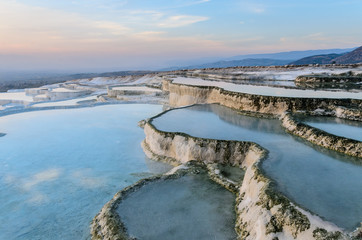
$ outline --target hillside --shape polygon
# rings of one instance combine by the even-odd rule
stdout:
[[[276,66],[288,64],[291,60],[288,60],[268,59],[245,59],[241,60],[225,61],[220,61],[212,63],[209,63],[198,65],[186,67],[190,69],[192,68],[196,69],[197,68],[224,68],[228,67],[245,66]]]
[[[357,48],[348,48],[344,49],[325,49],[313,50],[297,51],[283,52],[275,53],[259,54],[239,55],[224,59],[222,60],[229,61],[233,60],[254,59],[273,59],[288,60],[292,60],[290,61],[301,59],[306,57],[319,55],[336,54],[341,54],[355,50]]]
[[[362,63],[362,46],[353,51],[343,55],[334,59],[333,58],[333,63],[334,62],[338,64],[347,64]]]
[[[295,65],[314,64],[349,64],[362,63],[362,46],[352,51],[342,54],[335,54],[337,53],[331,54],[317,55],[303,58],[299,60],[289,63]]]
[[[334,59],[343,55],[344,54],[327,54],[325,55],[317,55],[303,58],[296,61],[289,63],[295,65],[316,64],[327,64],[331,63]]]

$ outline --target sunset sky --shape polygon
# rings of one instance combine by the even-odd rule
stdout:
[[[191,62],[197,59],[219,58],[252,53],[268,53],[284,51],[356,47],[362,45],[362,1],[358,0],[242,0],[231,1],[227,0],[169,0],[165,1],[157,0],[41,0],[0,0],[0,69],[16,69],[103,70],[154,69]]]

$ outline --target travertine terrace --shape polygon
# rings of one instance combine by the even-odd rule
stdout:
[[[210,178],[214,180],[236,194],[236,210],[237,219],[235,226],[239,239],[341,239],[358,238],[361,234],[358,229],[352,233],[347,232],[331,223],[299,207],[293,202],[276,190],[273,181],[266,176],[260,167],[260,162],[264,161],[269,149],[264,149],[256,143],[197,138],[184,133],[175,133],[159,131],[152,123],[154,117],[139,123],[144,129],[146,137],[142,144],[144,151],[148,157],[178,166],[183,166],[192,160],[202,163],[209,170]],[[361,65],[331,66],[270,67],[188,70],[159,74],[157,79],[162,79],[162,89],[168,98],[168,104],[172,107],[180,107],[193,104],[200,104],[217,103],[247,114],[262,114],[263,117],[280,118],[280,122],[287,132],[298,136],[314,144],[346,154],[354,156],[361,161],[361,142],[334,135],[297,122],[291,115],[295,112],[303,112],[310,115],[331,116],[357,121],[361,121],[362,93],[357,89],[347,92],[343,89],[338,90],[325,88],[319,89],[324,97],[320,98],[317,91],[316,96],[298,97],[291,95],[276,96],[267,92],[263,94],[255,94],[248,92],[243,92],[243,83],[247,89],[249,85],[283,89],[297,90],[304,94],[305,89],[299,89],[296,85],[292,86],[293,80],[300,75],[315,73],[324,74],[342,74],[349,71],[359,74],[362,69]],[[113,239],[107,235],[107,229],[117,229],[124,234],[126,240],[128,236],[125,228],[108,226],[106,222],[115,222],[108,217],[114,215],[114,209],[109,207],[123,195],[122,191],[110,201],[92,223],[93,238]],[[246,170],[242,184],[238,185],[216,174],[215,163],[229,164]],[[223,88],[223,81],[234,84],[240,84],[237,90]],[[122,219],[117,218],[116,225],[122,226]],[[187,83],[182,83],[182,78],[188,78]],[[110,89],[109,96],[115,95]]]

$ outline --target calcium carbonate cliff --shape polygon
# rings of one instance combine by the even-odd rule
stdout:
[[[360,109],[362,108],[362,101],[357,99],[340,99],[306,98],[281,97],[271,96],[266,96],[235,92],[228,91],[218,87],[206,86],[194,86],[174,83],[169,79],[163,80],[163,90],[169,93],[169,104],[172,106],[182,106],[194,104],[213,103],[217,103],[230,108],[238,110],[270,114],[276,115],[280,115],[287,111],[291,112],[304,111],[312,113],[316,111],[324,115],[331,115],[348,119],[362,121],[362,113]]]

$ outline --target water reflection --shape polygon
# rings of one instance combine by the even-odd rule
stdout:
[[[170,168],[165,165],[147,160],[140,146],[144,136],[143,130],[136,125],[138,121],[149,117],[161,111],[163,106],[153,105],[110,105],[91,108],[41,111],[22,113],[1,117],[0,122],[2,129],[7,132],[6,137],[0,138],[0,197],[1,201],[0,210],[0,239],[90,239],[89,223],[106,202],[119,190],[137,181],[142,177],[136,173],[146,173],[150,174],[166,171]]]
[[[303,122],[309,125],[320,129],[335,135],[349,138],[357,140],[362,142],[362,122],[343,119],[332,117],[309,116],[302,114],[296,114],[295,116],[298,120]]]

